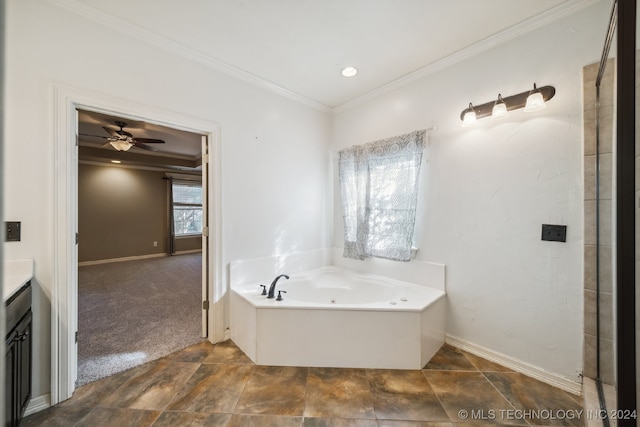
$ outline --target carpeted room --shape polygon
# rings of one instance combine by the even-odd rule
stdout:
[[[201,192],[201,173],[195,161],[189,171],[184,167],[176,174],[176,164],[190,152],[194,159],[200,156],[200,136],[131,120],[126,129],[141,141],[164,141],[153,146],[148,145],[129,151],[116,151],[103,137],[108,131],[117,129],[118,118],[92,112],[79,111],[80,153],[78,171],[78,368],[77,385],[82,385],[160,357],[198,342],[202,336],[202,278],[201,225],[202,205],[188,200],[188,194]]]

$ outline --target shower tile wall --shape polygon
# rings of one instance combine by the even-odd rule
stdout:
[[[600,86],[600,210],[600,333],[601,379],[604,383],[613,384],[614,378],[614,344],[612,250],[613,243],[612,212],[613,157],[614,91],[615,60],[609,60]],[[596,148],[596,78],[598,73],[599,63],[594,63],[583,68],[584,117],[584,341],[584,375],[593,379],[597,376],[596,359],[597,345],[596,334]]]

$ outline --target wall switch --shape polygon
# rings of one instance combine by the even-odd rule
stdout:
[[[566,235],[567,225],[558,225],[542,224],[542,241],[551,241],[566,242]]]
[[[158,242],[156,241],[154,241],[153,244],[154,247],[157,247],[158,246]]]
[[[21,241],[21,222],[12,222],[6,221],[6,228],[5,241],[9,242],[10,241]]]

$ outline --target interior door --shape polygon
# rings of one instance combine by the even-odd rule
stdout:
[[[209,217],[208,213],[209,211],[209,159],[208,142],[206,136],[202,136],[202,223],[203,227],[202,234],[202,336],[206,338],[208,335],[209,295]]]

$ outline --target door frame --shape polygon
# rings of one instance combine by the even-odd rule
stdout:
[[[51,245],[53,268],[53,281],[51,289],[51,399],[52,406],[69,398],[74,392],[77,373],[77,349],[75,338],[77,327],[77,292],[78,278],[77,263],[78,257],[76,239],[78,212],[78,186],[77,112],[77,108],[156,124],[205,135],[208,141],[209,187],[209,203],[208,218],[209,222],[208,273],[209,292],[208,341],[215,343],[224,340],[223,306],[225,291],[225,274],[223,266],[222,221],[222,191],[221,130],[217,123],[120,98],[68,86],[55,84],[53,88],[53,127],[54,133],[52,178],[53,192],[52,208],[54,213],[53,238]]]

